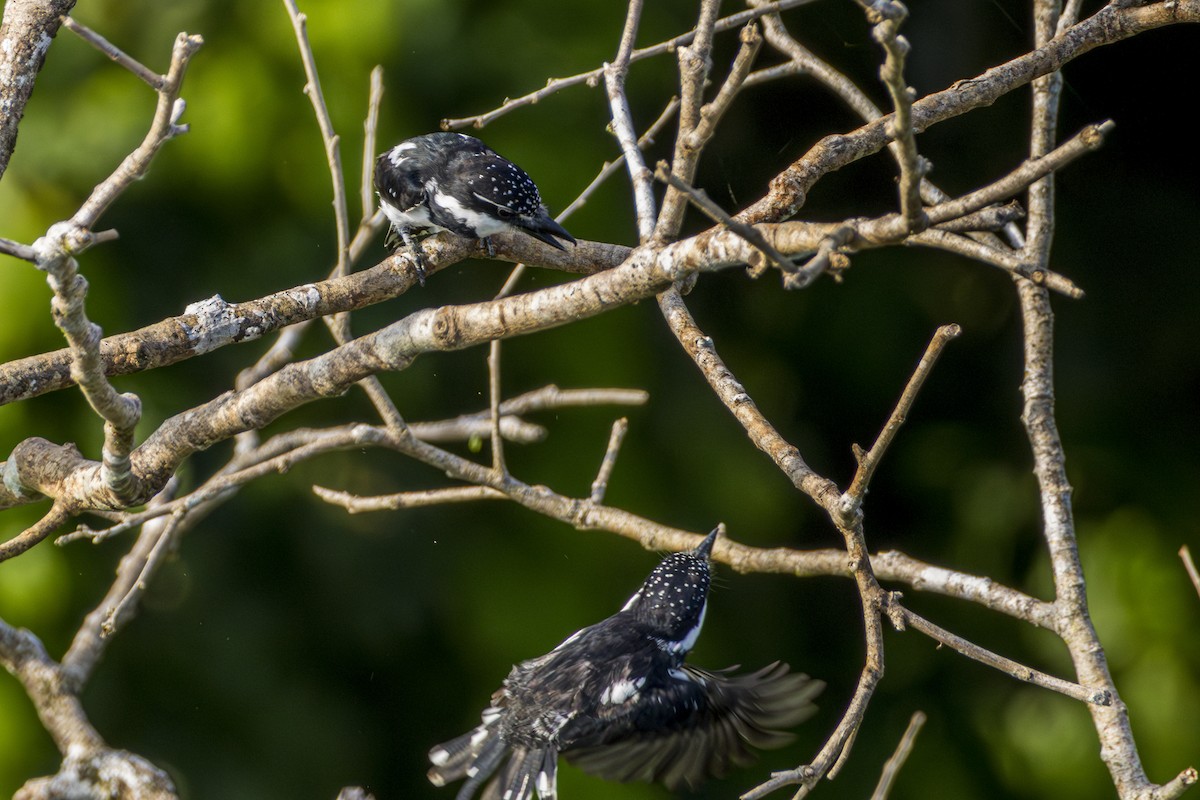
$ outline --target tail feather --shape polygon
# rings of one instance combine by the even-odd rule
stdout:
[[[460,789],[455,800],[470,800],[480,784],[489,779],[505,756],[508,748],[499,736],[492,736],[483,745],[478,755],[465,773],[467,780]]]
[[[531,800],[535,792],[541,800],[557,800],[557,752],[554,748],[532,749],[516,748],[498,777],[490,783],[480,800]]]
[[[490,707],[482,715],[482,724],[462,735],[432,748],[428,755],[432,766],[426,775],[430,782],[439,787],[466,777],[472,793],[483,780],[493,773],[507,751],[507,747],[494,726],[500,715]],[[464,797],[460,791],[460,798]]]

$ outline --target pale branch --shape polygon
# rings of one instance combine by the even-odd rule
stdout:
[[[930,229],[909,237],[905,243],[947,251],[1006,271],[1014,276],[1027,279],[1033,283],[1070,298],[1078,300],[1085,296],[1085,292],[1067,277],[1048,269],[1026,263],[1017,251],[985,243],[972,238],[937,229]]]
[[[376,266],[341,277],[302,285],[241,303],[227,303],[218,296],[190,305],[185,313],[128,333],[107,337],[99,345],[106,376],[124,375],[165,366],[229,345],[253,340],[296,323],[373,305],[403,295],[416,281],[411,255],[399,251]],[[499,258],[580,274],[585,274],[620,264],[630,252],[627,247],[582,241],[567,254],[522,235],[499,233],[491,238]],[[65,349],[0,364],[0,406],[71,386],[70,351]],[[430,273],[440,271],[478,253],[478,244],[445,234],[425,240],[422,245]]]
[[[676,56],[679,64],[681,105],[679,135],[684,136],[699,123],[705,88],[711,68],[711,49],[715,31],[715,25],[719,15],[721,0],[699,0],[699,18],[695,27],[693,39],[689,44],[676,48]],[[681,143],[677,137],[676,152],[680,151]]]
[[[112,611],[149,579],[144,567],[158,549],[166,528],[173,521],[159,518],[145,525],[133,547],[122,558],[116,570],[116,577],[105,596],[81,623],[61,661],[63,679],[76,694],[82,691],[107,648],[111,634],[132,618],[134,606],[126,603],[123,614],[117,615]],[[173,480],[149,503],[152,508],[169,501],[177,488],[177,481]],[[177,526],[181,523],[177,517],[173,522]]]
[[[340,137],[336,134],[321,86],[313,52],[307,36],[307,17],[299,11],[294,0],[282,0],[292,22],[306,77],[304,91],[310,100],[322,139],[331,180],[337,245],[337,259],[329,277],[334,278],[347,274],[351,266],[348,203],[340,153]],[[385,423],[401,429],[406,423],[376,375],[371,375],[358,382]],[[377,67],[374,76],[379,82],[378,92],[373,84],[368,103],[368,116],[365,128],[364,167],[362,192],[369,200],[370,172],[366,165],[374,145],[374,131],[370,127],[374,105],[374,119],[378,117],[377,108],[382,90],[382,77]],[[341,345],[353,338],[347,311],[322,318],[337,344]],[[363,219],[359,226],[359,234],[373,232],[369,219],[368,205],[364,204]]]
[[[678,291],[673,289],[659,296],[660,309],[671,331],[695,363],[719,399],[733,415],[756,447],[767,454],[793,485],[828,510],[840,494],[833,482],[819,475],[809,467],[796,447],[787,442],[761,412],[742,384],[735,377],[717,353],[713,341],[696,324]]]
[[[906,419],[920,390],[947,344],[961,333],[961,328],[955,324],[938,327],[891,414],[870,450],[865,452],[855,444],[854,449],[858,467],[849,488],[842,494],[839,510],[845,520],[852,519],[861,507],[871,479],[883,456]]]
[[[485,500],[505,500],[508,496],[499,490],[485,486],[471,486],[403,492],[380,496],[360,497],[347,492],[314,485],[313,492],[325,502],[339,506],[352,514],[380,511],[388,511]]]
[[[907,232],[916,232],[928,226],[929,220],[923,215],[919,185],[930,167],[918,153],[912,122],[912,105],[916,91],[907,85],[904,75],[904,66],[911,45],[898,31],[909,13],[903,4],[892,0],[857,0],[867,11],[868,21],[873,23],[872,36],[885,50],[885,61],[880,70],[880,77],[889,92],[894,110],[887,134],[896,146],[892,150],[900,169],[899,189],[900,201],[900,214]]]
[[[949,88],[923,97],[912,104],[913,131],[919,133],[936,124],[991,104],[1005,94],[1059,68],[1075,58],[1097,47],[1114,43],[1151,29],[1179,23],[1200,21],[1200,0],[1164,0],[1137,6],[1107,4],[1095,14],[1071,27],[1044,45],[971,79],[960,81]],[[772,180],[769,193],[736,216],[740,220],[753,223],[782,220],[794,215],[803,204],[806,194],[821,177],[880,150],[889,144],[890,116],[877,119],[849,133],[827,136]]]
[[[530,486],[511,476],[498,476],[490,468],[414,438],[397,436],[380,427],[358,426],[357,446],[375,446],[395,450],[447,474],[450,478],[490,489],[528,509],[584,530],[603,530],[635,540],[648,550],[683,549],[692,546],[698,537],[626,511],[561,495],[544,486]],[[879,579],[903,584],[919,591],[930,592],[970,602],[1037,626],[1053,630],[1054,614],[1053,606],[982,576],[976,576],[925,563],[904,554],[890,550],[870,557],[871,566]],[[850,577],[852,573],[845,550],[828,549],[803,551],[783,547],[759,548],[728,540],[719,543],[713,557],[740,573],[784,574],[799,577],[826,576]],[[356,498],[353,502],[356,511],[392,509],[388,499]],[[325,498],[347,499],[354,496],[323,488]],[[343,429],[331,429],[323,435],[338,436]]]
[[[489,411],[489,431],[490,437],[493,469],[499,473],[503,474],[507,473],[500,422],[502,417],[500,412],[501,396],[501,340],[492,340],[489,346],[489,354],[487,360]]]
[[[363,446],[378,441],[378,437],[369,426],[348,425],[322,430],[298,429],[279,434],[251,450],[239,451],[231,462],[193,491],[174,499],[152,502],[146,510],[121,514],[110,527],[98,530],[82,525],[75,531],[58,537],[57,543],[63,546],[83,537],[97,543],[168,514],[179,516],[193,514],[196,508],[228,497],[242,485],[272,472],[284,472],[303,460],[331,451]],[[642,405],[648,400],[647,394],[639,390],[605,389],[561,390],[551,385],[507,400],[500,404],[502,432],[516,441],[539,439],[546,433],[543,428],[522,423],[514,415],[550,410],[603,405]],[[414,436],[428,442],[458,441],[476,435],[486,435],[490,428],[489,412],[485,411],[441,421],[412,423],[407,430]]]
[[[1100,124],[1087,126],[1066,143],[1044,155],[1025,162],[1001,178],[961,197],[947,200],[928,207],[925,212],[930,224],[943,224],[984,209],[996,203],[1010,198],[1046,175],[1051,174],[1085,153],[1093,151],[1102,145],[1104,137],[1114,126],[1110,120]],[[850,229],[841,246],[852,250],[889,243],[903,242],[910,234],[902,214],[894,213],[868,219],[849,219],[839,224]],[[911,234],[914,242],[921,233]]]
[[[98,33],[69,16],[64,15],[61,20],[62,27],[66,28],[97,49],[115,63],[120,65],[140,79],[156,91],[162,91],[165,87],[165,78],[147,67],[121,50]]]
[[[783,439],[760,411],[744,388],[716,353],[712,341],[697,326],[677,289],[673,288],[659,296],[660,308],[672,331],[687,353],[691,356],[718,397],[735,416],[755,445],[773,458],[779,468],[793,483],[825,509],[837,526],[845,542],[845,562],[855,580],[861,600],[866,648],[865,662],[851,704],[813,762],[782,774],[744,796],[760,797],[780,786],[797,783],[802,785],[795,797],[803,797],[849,750],[884,668],[882,625],[880,619],[883,592],[872,572],[859,516],[846,523],[836,509],[837,486],[812,471],[804,462],[797,449]]]
[[[614,62],[605,64],[603,71],[612,122],[612,129],[621,147],[634,190],[635,211],[640,242],[645,243],[652,237],[656,212],[652,176],[642,156],[625,88],[625,82],[644,0],[630,0],[620,46]]]
[[[47,273],[47,280],[54,294],[51,305],[54,321],[67,340],[70,357],[70,374],[94,412],[104,421],[104,439],[99,477],[109,504],[127,504],[145,491],[131,471],[130,456],[134,443],[134,430],[141,416],[141,404],[137,395],[117,393],[108,381],[99,353],[101,328],[87,318],[85,304],[88,282],[79,274],[74,255],[97,242],[91,230],[100,214],[135,180],[143,176],[162,144],[187,129],[177,124],[183,107],[179,94],[187,64],[203,40],[180,33],[176,40],[168,73],[156,86],[159,99],[152,126],[143,141],[104,182],[98,185],[70,221],[55,223],[33,246],[36,266]]]
[[[993,205],[937,225],[938,230],[953,233],[995,232],[1009,224],[1025,217],[1025,211],[1020,202],[1014,199],[1003,205]]]
[[[30,780],[14,796],[14,800],[52,800],[65,797],[94,797],[95,776],[103,775],[107,783],[105,796],[119,800],[175,800],[174,788],[167,774],[139,756],[109,748],[87,718],[77,695],[63,674],[61,667],[50,658],[40,640],[29,631],[11,627],[0,619],[0,663],[21,682],[32,702],[44,727],[64,758],[58,775]]]
[[[235,388],[243,389],[277,370],[294,359],[294,353],[309,326],[316,317],[310,317],[283,328],[268,350],[251,366],[241,371],[235,380]],[[385,221],[382,210],[376,210],[370,217],[362,221],[349,247],[349,261],[352,266],[359,261],[368,244],[376,238]]]
[[[464,417],[457,420],[423,423],[409,423],[409,427],[417,438],[430,442],[441,443],[456,441],[467,441],[489,437],[493,431],[492,419],[476,419]],[[519,444],[529,444],[545,441],[549,434],[548,430],[543,426],[524,421],[517,417],[500,414],[498,421],[499,433],[504,440]]]
[[[73,234],[81,230],[70,223],[57,223],[34,244],[38,268],[47,273],[47,281],[53,292],[51,308],[55,324],[62,332],[68,343],[71,355],[70,374],[92,409],[103,421],[104,438],[100,477],[105,492],[117,503],[130,503],[142,490],[131,470],[130,455],[134,445],[134,430],[141,417],[141,401],[135,394],[118,392],[107,380],[99,354],[101,329],[87,317],[85,306],[88,283],[78,271],[78,264],[70,254]]]
[[[407,269],[400,275],[391,264],[407,258],[407,254],[398,254],[382,264],[344,278],[301,287],[225,308],[209,307],[204,315],[188,314],[109,339],[100,344],[107,375],[123,374],[173,363],[230,343],[254,338],[264,333],[303,320],[377,303],[403,293],[413,281]],[[0,365],[0,404],[69,386],[69,352],[60,351]],[[580,246],[577,260],[567,261],[559,252],[536,243],[545,265],[576,270],[589,262],[612,266],[628,251],[614,246]],[[1082,293],[1066,279],[1048,270],[1031,271],[1010,258],[976,244],[970,257],[987,256],[987,262],[1029,276],[1060,292],[1079,297]],[[424,245],[433,272],[468,256],[471,251],[463,242],[443,236]],[[954,214],[1009,191],[1013,183],[1037,173],[1048,161],[1031,168],[1029,162],[1016,170],[1023,175],[1003,177],[1004,190],[977,195],[969,205],[955,200]],[[540,263],[527,252],[531,245],[519,237],[511,237],[511,260]],[[931,230],[914,237],[914,243],[936,242],[945,247],[954,241]],[[896,224],[882,217],[867,233],[878,237]],[[1084,144],[1094,140],[1087,129],[1072,141]],[[1064,156],[1075,148],[1070,142],[1059,149]],[[826,250],[837,249],[835,240],[826,244]],[[502,247],[508,244],[503,236],[496,237]],[[947,212],[938,211],[939,220]]]
[[[500,412],[505,415],[521,415],[543,411],[577,407],[586,407],[604,405],[640,406],[649,401],[649,395],[646,391],[638,389],[562,389],[555,385],[547,386],[518,395],[503,402],[500,407]]]
[[[910,627],[965,656],[994,668],[1018,680],[1054,691],[1081,702],[1098,706],[1110,706],[1114,700],[1109,689],[1089,687],[1061,679],[997,654],[950,632],[902,606],[893,598],[888,601],[887,612],[895,627],[900,630]]]
[[[1183,545],[1178,552],[1187,573],[1198,595],[1200,595],[1200,574],[1193,559],[1188,545]]]
[[[0,237],[0,252],[25,261],[32,262],[36,261],[36,252],[32,246],[23,244],[6,238]]]
[[[1023,420],[1033,456],[1042,509],[1042,533],[1048,547],[1055,590],[1055,604],[1058,615],[1058,633],[1068,647],[1080,683],[1109,690],[1114,702],[1109,706],[1089,706],[1101,745],[1101,755],[1121,798],[1147,797],[1153,787],[1144,772],[1134,741],[1125,704],[1120,699],[1108,668],[1107,659],[1088,612],[1085,585],[1076,537],[1063,449],[1054,415],[1053,360],[1053,318],[1046,290],[1025,281],[1017,280],[1024,331],[1025,369],[1021,389],[1024,400]]]
[[[589,501],[594,504],[602,504],[605,498],[609,481],[615,467],[620,448],[628,430],[628,419],[623,417],[614,421],[606,450],[596,477],[591,486]]]
[[[36,523],[19,534],[4,542],[0,542],[0,561],[4,561],[19,555],[42,541],[67,520],[71,515],[71,510],[61,503],[55,503],[47,513]]]
[[[784,277],[784,288],[790,290],[804,289],[826,272],[833,272],[836,276],[835,268],[845,269],[849,263],[845,254],[839,251],[848,246],[855,237],[855,231],[851,224],[842,224],[831,226],[829,232],[822,236],[813,256],[806,263],[790,270]]]
[[[700,0],[700,12],[693,42],[676,50],[680,82],[680,113],[675,145],[673,149],[673,170],[686,182],[693,180],[701,149],[688,147],[688,138],[700,122],[705,89],[712,66],[711,49],[721,0]],[[667,188],[652,236],[655,242],[666,242],[678,238],[682,225],[687,199],[676,190]]]
[[[0,178],[5,174],[16,145],[19,127],[49,47],[59,29],[63,15],[68,14],[75,5],[75,0],[7,0],[3,6],[3,15],[0,21]]]
[[[1029,211],[1022,250],[1026,261],[1038,264],[1049,264],[1055,221],[1055,179],[1051,173],[1029,186],[1027,203]],[[1047,153],[1056,146],[1058,118],[1063,81],[1061,71],[1053,71],[1032,81],[1032,95],[1033,103],[1030,136],[1030,156],[1035,159]],[[1033,9],[1035,45],[1042,46],[1054,37],[1058,26],[1061,0],[1034,0]]]
[[[378,65],[371,71],[367,113],[364,123],[364,142],[360,183],[360,193],[362,209],[361,227],[366,226],[377,212],[374,188],[374,167],[376,155],[379,113],[384,89],[383,82],[383,67]]]
[[[157,90],[158,100],[151,127],[141,144],[129,154],[109,177],[99,184],[70,220],[73,225],[84,230],[91,230],[105,210],[131,185],[145,176],[153,159],[162,145],[171,139],[186,132],[188,125],[179,123],[186,106],[180,95],[183,79],[191,59],[203,44],[202,36],[179,33],[174,44],[170,65]]]
[[[918,710],[911,716],[910,721],[895,751],[885,764],[881,773],[880,779],[869,800],[886,800],[893,784],[900,770],[906,761],[914,746],[916,738],[927,719],[925,713]]]
[[[320,454],[359,447],[373,442],[376,438],[375,429],[361,424],[353,424],[326,431],[312,431],[307,439],[297,436],[298,441],[284,451],[265,458],[257,458],[258,454],[235,460],[229,464],[227,469],[214,475],[198,488],[187,494],[143,511],[131,514],[119,523],[105,530],[80,532],[99,542],[156,518],[171,514],[185,514],[202,505],[213,501],[245,484],[271,474],[283,474],[299,463]],[[77,537],[65,538],[65,544]]]
[[[997,583],[991,578],[947,569],[926,563],[898,551],[891,550],[877,553],[871,556],[872,569],[880,580],[903,583],[918,591],[934,593],[978,604],[992,611],[1006,615],[1052,632],[1058,631],[1055,605]]]
[[[331,177],[338,259],[334,277],[345,274],[349,267],[348,260],[349,226],[347,200],[339,146],[340,138],[336,133],[325,101],[313,53],[307,35],[307,16],[300,12],[294,0],[283,0],[294,30],[306,79],[303,90],[311,102],[319,127]]]
[[[981,241],[943,236],[936,232],[927,230],[908,238],[906,242],[937,247],[994,265],[1044,284],[1053,290],[1075,298],[1083,297],[1083,292],[1063,276],[1038,268],[1029,269],[1020,257],[1007,250],[1001,251],[999,243],[979,235],[978,231],[989,230],[1004,223],[1003,217],[1010,213],[1019,216],[1015,208],[1003,214],[994,211],[1000,219],[993,219],[989,209],[966,215],[950,223],[940,223],[939,228],[967,231]],[[791,61],[781,67],[791,67],[794,72],[811,76],[831,91],[867,123],[882,117],[882,111],[846,76],[813,54],[788,33],[777,13],[762,17],[766,41]],[[835,253],[836,241],[825,241],[815,257],[791,278],[791,288],[801,288],[828,268]],[[950,198],[926,178],[920,182],[921,195],[929,205],[947,202]],[[900,144],[893,140],[887,145],[899,161]],[[751,0],[752,5],[761,5],[763,0]],[[972,219],[979,214],[986,215],[983,219]]]
[[[492,111],[477,116],[455,119],[443,119],[440,124],[443,130],[470,127],[481,128],[498,118],[518,108],[535,104],[563,89],[582,84],[595,88],[604,78],[605,71],[603,67],[568,77],[549,79],[543,88],[508,101]],[[714,26],[714,31],[719,33],[740,27],[761,16],[808,4],[816,0],[781,0],[740,12],[718,20]],[[664,54],[674,52],[679,48],[691,44],[695,36],[695,29],[671,39],[646,48],[634,50],[630,53],[629,63]]]
[[[1013,196],[1046,176],[1054,173],[1075,159],[1102,146],[1105,138],[1116,126],[1110,119],[1101,123],[1087,126],[1069,140],[1041,155],[1029,159],[1002,178],[962,197],[932,206],[927,211],[931,224],[940,225],[962,217]]]
[[[13,800],[62,800],[66,798],[103,798],[107,800],[179,800],[179,796],[169,775],[140,755],[104,746],[92,749],[75,749],[66,754],[56,775],[28,780],[13,796]]]
[[[655,177],[675,189],[678,195],[685,198],[711,219],[732,231],[758,250],[758,256],[748,265],[753,272],[760,272],[765,265],[762,256],[770,259],[783,274],[794,270],[791,261],[776,250],[755,227],[741,223],[734,219],[709,197],[705,191],[692,186],[673,172],[665,160],[656,164]]]

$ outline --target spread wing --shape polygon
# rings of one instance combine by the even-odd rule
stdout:
[[[756,672],[733,676],[730,670],[712,673],[686,665],[671,672],[671,679],[655,686],[644,685],[634,701],[610,708],[610,713],[627,713],[626,726],[611,718],[602,729],[613,733],[613,738],[582,739],[562,753],[570,762],[597,777],[620,782],[640,780],[661,782],[673,791],[685,785],[695,788],[707,778],[724,776],[733,765],[742,766],[753,760],[753,748],[775,748],[785,745],[793,736],[785,730],[809,717],[816,709],[811,700],[825,685],[802,674],[790,673],[787,664],[776,662]]]

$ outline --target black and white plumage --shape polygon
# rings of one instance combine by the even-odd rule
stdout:
[[[565,249],[560,239],[575,244],[575,238],[549,216],[534,182],[522,169],[498,154],[477,138],[457,133],[431,133],[406,140],[379,156],[376,162],[375,185],[383,210],[394,230],[416,256],[419,279],[424,282],[424,261],[414,237],[419,232],[450,231],[462,236],[483,239],[497,233],[520,230],[558,249]]]
[[[685,785],[694,788],[709,776],[720,776],[752,759],[752,748],[780,747],[792,738],[785,730],[808,717],[815,709],[810,701],[825,685],[789,670],[786,664],[776,663],[750,674],[734,675],[732,669],[710,673],[684,663],[703,626],[711,577],[709,558],[718,530],[711,532],[696,549],[667,556],[617,614],[572,634],[550,653],[515,666],[483,712],[480,726],[431,750],[428,778],[437,786],[465,778],[456,800],[467,800],[490,778],[481,800],[529,800],[535,792],[541,800],[555,799],[558,754],[587,772],[614,781],[657,780],[673,790]]]

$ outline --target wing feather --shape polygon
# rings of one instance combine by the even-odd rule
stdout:
[[[635,708],[627,709],[631,719],[653,720],[642,728],[607,724],[608,731],[623,731],[614,737],[581,742],[562,753],[571,763],[597,777],[620,782],[640,780],[661,782],[674,791],[686,785],[694,789],[710,776],[722,777],[734,766],[742,766],[753,760],[753,749],[778,748],[793,738],[787,730],[810,716],[816,710],[811,701],[825,685],[800,673],[791,673],[787,665],[777,662],[755,672],[735,676],[730,670],[713,673],[685,665],[662,685],[643,688]],[[661,714],[646,713],[648,707],[659,710]]]

